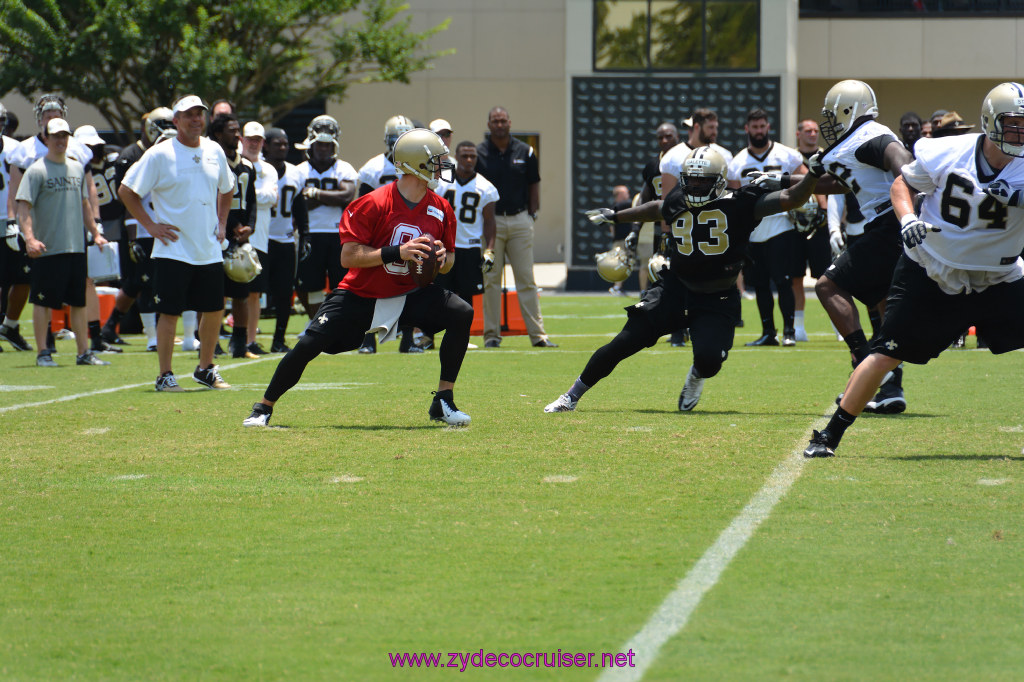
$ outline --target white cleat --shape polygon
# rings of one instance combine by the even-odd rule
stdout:
[[[678,408],[681,411],[691,411],[698,403],[701,396],[705,379],[697,375],[695,368],[691,366],[688,376],[679,397]]]
[[[440,421],[450,426],[467,426],[471,421],[471,417],[457,408],[453,401],[435,396],[428,411],[429,418],[434,421]]]
[[[561,394],[557,400],[547,405],[544,409],[544,413],[569,412],[574,411],[578,401],[572,400],[568,394]]]
[[[809,338],[805,328],[799,327],[795,329],[795,340],[798,342],[808,342]]]

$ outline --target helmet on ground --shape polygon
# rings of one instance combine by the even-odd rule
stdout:
[[[394,164],[398,172],[413,175],[427,182],[429,187],[433,190],[439,183],[433,174],[441,172],[440,179],[450,183],[454,181],[453,171],[455,166],[449,159],[449,150],[438,135],[427,129],[416,128],[401,134],[394,144]],[[448,179],[443,176],[444,170],[450,171]]]
[[[1024,157],[1024,126],[1005,126],[1004,119],[1008,117],[1024,117],[1024,86],[1014,82],[1005,82],[992,89],[983,100],[981,115],[981,123],[984,133],[1003,153],[1017,157]],[[1012,144],[1007,141],[1007,133],[1012,133],[1017,144]]]
[[[727,164],[723,157],[716,151],[706,145],[693,150],[685,159],[680,174],[680,184],[688,206],[699,207],[711,202],[721,197],[726,187]]]
[[[250,243],[233,245],[224,253],[224,269],[228,278],[236,282],[247,283],[256,278],[263,270],[258,255]]]
[[[821,112],[823,119],[820,125],[820,133],[830,146],[851,130],[857,119],[866,116],[877,119],[878,113],[877,100],[875,94],[870,86],[860,80],[844,80],[836,84],[827,92]]]
[[[599,277],[611,283],[621,282],[627,279],[634,269],[636,262],[634,255],[622,246],[618,245],[609,251],[595,255]]]

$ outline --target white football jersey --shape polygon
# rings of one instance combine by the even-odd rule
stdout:
[[[37,135],[20,142],[8,158],[8,162],[24,171],[38,159],[46,155],[48,149]],[[88,170],[93,155],[90,149],[72,136],[69,140],[66,156],[78,161]]]
[[[278,182],[277,171],[266,161],[258,160],[252,163],[256,171],[256,188],[257,210],[254,230],[249,240],[253,247],[259,251],[266,253],[268,249],[269,226],[271,209],[276,206],[278,195]]]
[[[1016,188],[1024,188],[1024,160],[1015,158],[999,172],[987,174],[978,166],[984,137],[978,134],[934,139],[923,138],[915,146],[916,160],[903,167],[903,177],[910,186],[924,193],[920,214],[922,220],[941,228],[940,232],[929,232],[921,245],[905,251],[951,294],[968,287],[971,292],[998,282],[1018,280],[1024,271],[1020,255],[1024,247],[1024,209],[1005,206],[982,190],[997,178]],[[994,277],[974,278],[950,270],[992,272]],[[946,267],[940,269],[931,260]]]
[[[370,159],[360,168],[358,173],[357,190],[364,184],[374,189],[378,188],[397,179],[398,175],[395,165],[386,155],[382,153]]]
[[[899,139],[889,128],[873,120],[869,120],[856,128],[823,155],[822,161],[827,171],[856,195],[862,212],[868,223],[892,210],[892,206],[889,192],[895,175],[879,167],[865,162],[857,158],[857,153],[863,145],[881,136],[891,136],[895,142]]]
[[[13,152],[15,147],[19,144],[16,139],[6,136],[0,136],[0,212],[3,218],[7,218],[7,201],[8,197],[10,180],[9,167],[10,162],[9,157]]]
[[[741,186],[749,184],[749,175],[754,172],[782,171],[788,173],[795,173],[804,163],[803,157],[797,150],[772,141],[765,153],[761,156],[753,155],[747,147],[737,153],[728,166],[728,180],[740,182]],[[755,243],[764,242],[780,234],[794,229],[793,224],[785,213],[765,217],[751,234],[750,241]]]
[[[455,243],[455,248],[483,248],[482,238],[483,232],[483,207],[498,201],[499,195],[493,184],[480,174],[476,174],[463,184],[458,177],[451,183],[440,181],[434,191],[445,199],[454,207],[457,223],[457,229]]]
[[[668,173],[678,178],[681,172],[683,162],[693,149],[685,142],[681,142],[663,154],[660,161],[659,170],[663,174]],[[723,157],[727,164],[730,164],[734,158],[731,152],[717,144],[711,143],[710,147],[717,152]]]
[[[292,206],[296,196],[304,186],[304,177],[298,167],[285,161],[285,170],[283,175],[277,179],[277,187],[278,203],[270,210],[269,239],[281,243],[294,243],[294,227],[292,219]]]
[[[322,173],[313,168],[308,161],[302,163],[298,167],[303,177],[303,187],[313,187],[330,191],[336,191],[341,189],[341,183],[345,181],[356,182],[358,175],[352,165],[340,159],[336,159],[334,164]],[[321,205],[309,211],[309,233],[338,233],[343,209],[339,206],[329,206]]]

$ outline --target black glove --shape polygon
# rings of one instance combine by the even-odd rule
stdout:
[[[821,158],[821,152],[817,152],[805,161],[808,168],[808,173],[812,176],[818,178],[825,174],[826,170]]]
[[[637,244],[639,235],[638,231],[630,231],[625,238],[624,242],[626,249],[635,253],[637,249]]]
[[[300,262],[305,261],[311,253],[311,245],[309,242],[307,237],[301,236],[298,243],[298,258]]]
[[[907,248],[913,248],[921,244],[929,232],[940,232],[940,228],[929,224],[911,215],[904,216],[911,219],[904,222],[901,231],[901,237]]]
[[[133,240],[129,242],[129,257],[132,262],[140,265],[145,263],[149,258],[145,250],[138,242]]]
[[[984,192],[1006,206],[1011,207],[1020,207],[1024,202],[1024,191],[1011,187],[1007,181],[1003,179],[998,179],[983,189]]]

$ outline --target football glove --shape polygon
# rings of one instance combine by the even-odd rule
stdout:
[[[904,217],[903,227],[901,229],[901,237],[907,248],[913,248],[921,244],[929,231],[934,232],[940,232],[940,228],[929,224],[915,217],[911,214]]]
[[[755,171],[747,176],[751,184],[765,189],[769,191],[778,191],[790,187],[790,182],[789,173],[777,171]]]
[[[808,168],[808,173],[812,176],[818,178],[825,174],[826,170],[821,158],[821,152],[817,152],[805,161]]]
[[[984,192],[1006,206],[1011,207],[1021,207],[1024,203],[1024,191],[1011,187],[1007,181],[1003,179],[999,179],[984,188]]]
[[[298,258],[300,262],[304,261],[311,255],[311,245],[307,237],[303,236],[299,238],[298,247]]]
[[[609,208],[600,208],[586,211],[586,215],[591,222],[595,224],[610,223],[614,223],[614,217],[615,211]]]
[[[136,264],[144,264],[148,259],[145,249],[136,241],[129,241],[129,257],[132,262]]]
[[[838,257],[846,247],[845,239],[842,231],[838,228],[834,230],[830,230],[829,237],[829,242],[833,258]]]
[[[627,250],[634,252],[636,252],[637,248],[638,238],[639,234],[638,231],[630,231],[625,238],[624,243]]]
[[[484,273],[490,272],[493,269],[495,261],[494,249],[486,249],[483,253],[481,261],[481,268]]]
[[[7,218],[6,223],[4,237],[9,248],[18,253],[21,249],[19,242],[20,232],[16,220],[12,218]]]

